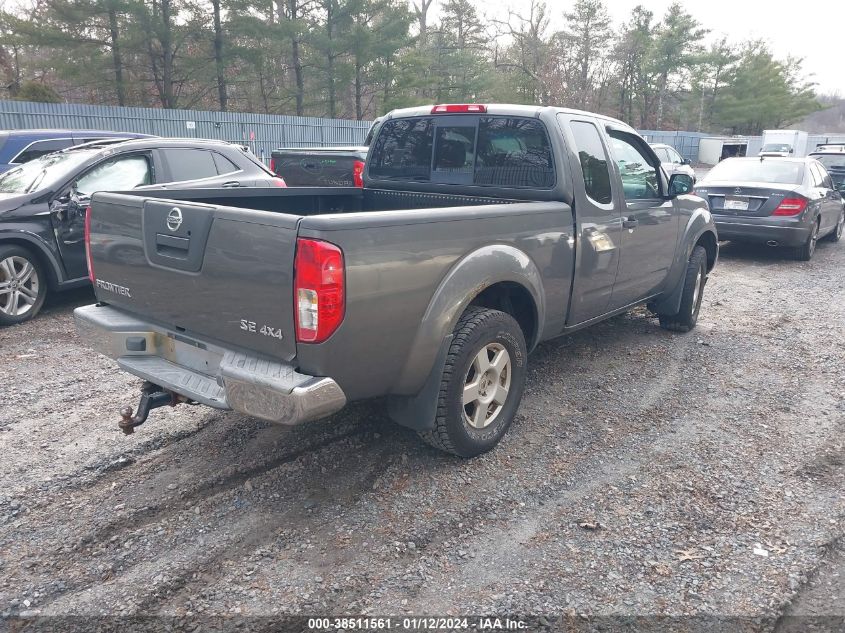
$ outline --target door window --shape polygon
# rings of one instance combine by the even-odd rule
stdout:
[[[148,159],[142,155],[135,155],[113,158],[101,163],[77,180],[75,187],[78,195],[88,197],[99,191],[127,191],[139,186],[151,184],[151,172]]]
[[[663,162],[671,162],[670,156],[667,150],[663,148],[655,148],[655,152],[662,163]]]
[[[648,199],[655,199],[660,197],[660,190],[657,170],[651,163],[651,159],[641,147],[634,136],[623,132],[612,130],[609,132],[611,139],[611,150],[619,169],[626,201]]]
[[[176,149],[163,149],[163,154],[170,171],[170,182],[176,182],[194,180],[218,176],[217,166],[211,152],[207,150],[184,148]]]
[[[600,204],[608,204],[612,200],[610,184],[610,177],[607,156],[597,128],[592,123],[577,121],[573,121],[570,125],[572,130],[584,180],[587,195],[594,201]]]
[[[670,162],[680,164],[683,162],[682,158],[678,152],[670,148],[666,150],[669,156]]]
[[[49,140],[37,141],[31,144],[14,158],[10,163],[25,163],[41,156],[70,147],[75,143],[70,139],[51,139]]]

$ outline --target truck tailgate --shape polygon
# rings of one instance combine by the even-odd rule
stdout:
[[[185,335],[259,353],[284,362],[295,357],[292,274],[294,262],[298,216],[120,194],[101,193],[94,196],[90,221],[90,242],[95,291],[99,300],[137,316],[144,317]]]

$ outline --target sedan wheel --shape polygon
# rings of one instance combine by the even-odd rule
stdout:
[[[842,239],[843,233],[843,229],[845,229],[845,210],[843,210],[839,217],[837,224],[834,231],[830,236],[830,241],[834,242],[838,242]]]
[[[12,325],[32,318],[41,308],[47,291],[45,278],[38,262],[27,249],[15,245],[0,246],[0,325]]]
[[[819,231],[819,223],[817,220],[813,225],[810,235],[804,245],[797,248],[794,252],[795,258],[802,261],[809,261],[811,260],[816,249]]]

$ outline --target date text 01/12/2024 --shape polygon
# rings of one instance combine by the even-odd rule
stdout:
[[[308,618],[308,629],[318,631],[345,630],[360,630],[439,631],[484,630],[526,630],[528,625],[525,621],[510,618],[488,617],[467,618],[463,617],[406,617],[402,618],[382,617],[342,617],[338,618]]]

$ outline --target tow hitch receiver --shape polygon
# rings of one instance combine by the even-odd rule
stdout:
[[[118,424],[125,435],[134,433],[134,428],[144,423],[152,409],[164,406],[174,406],[184,399],[176,394],[150,382],[145,382],[142,387],[137,413],[133,415],[133,409],[130,405],[120,408],[121,420]]]

